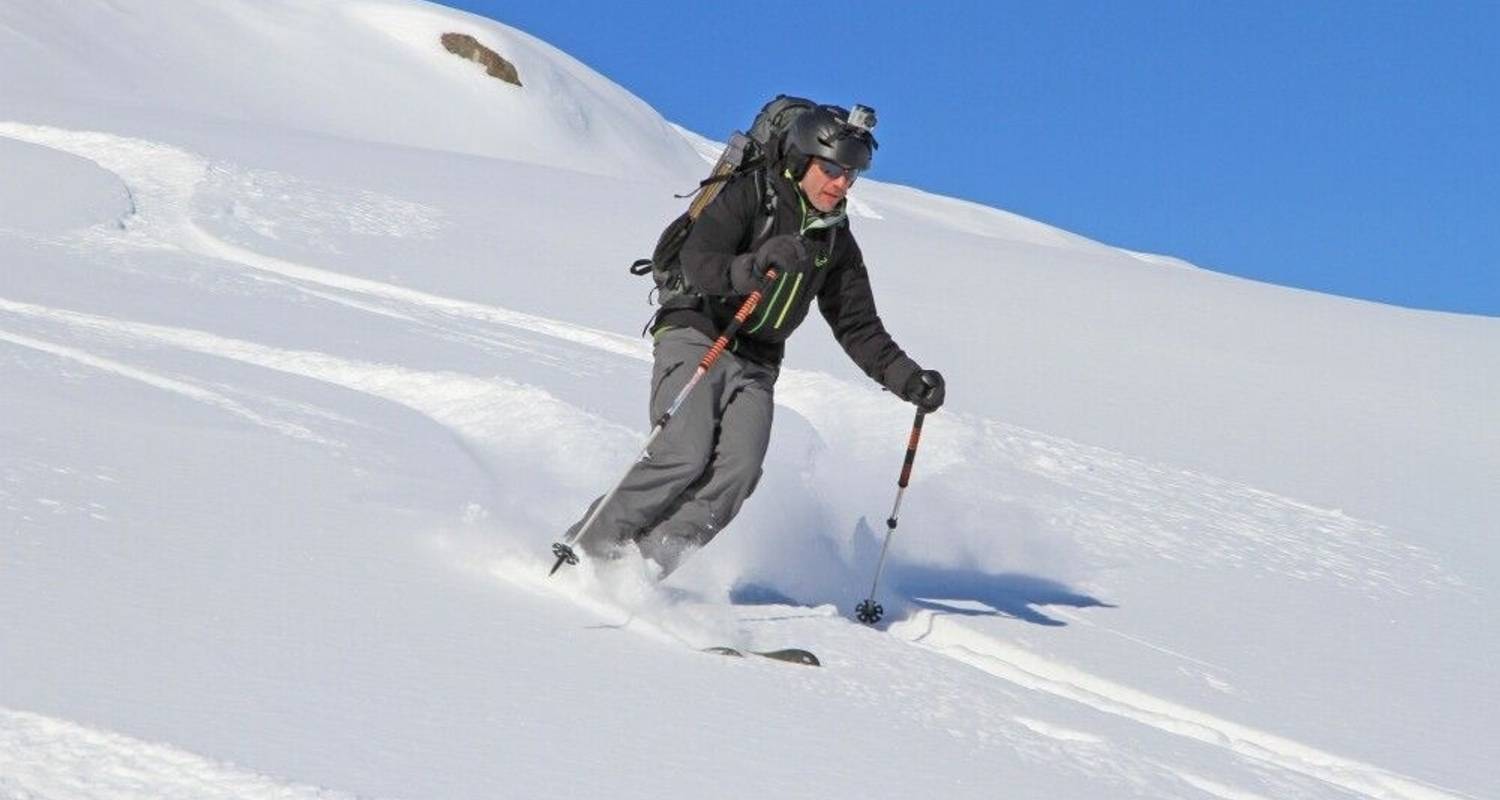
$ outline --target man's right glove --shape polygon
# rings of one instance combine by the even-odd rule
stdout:
[[[783,234],[769,238],[756,251],[738,256],[730,262],[730,279],[732,288],[738,293],[747,294],[762,288],[767,270],[773,267],[782,275],[792,275],[807,272],[812,266],[805,244],[799,235]]]
[[[918,370],[906,381],[902,394],[903,399],[916,405],[925,413],[933,413],[941,407],[945,399],[945,384],[941,374],[933,370]]]

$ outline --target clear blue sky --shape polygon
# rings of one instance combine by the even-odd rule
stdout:
[[[647,101],[671,120],[716,139],[745,126],[763,102],[781,91],[845,105],[858,101],[879,109],[881,146],[871,176],[1001,207],[1114,245],[1174,255],[1208,268],[1276,283],[1407,306],[1500,316],[1500,2],[1124,3],[890,2],[612,3],[565,0],[523,4],[478,0],[445,0],[447,4],[497,19],[560,47]]]

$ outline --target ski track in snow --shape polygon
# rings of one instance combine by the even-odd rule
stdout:
[[[1328,582],[1357,588],[1373,599],[1393,594],[1412,595],[1421,587],[1433,589],[1463,586],[1422,549],[1396,541],[1384,526],[1347,516],[1338,510],[1322,509],[1243,484],[1150,462],[1100,448],[1043,436],[984,419],[961,441],[968,442],[969,458],[982,463],[1015,463],[1027,472],[1081,494],[1104,500],[1098,506],[1077,508],[1071,526],[1088,531],[1095,546],[1117,551],[1143,547],[1189,566],[1241,563],[1304,581]],[[1420,575],[1415,584],[1406,576]]]
[[[632,431],[563,403],[541,388],[497,378],[479,378],[461,374],[420,371],[391,365],[365,363],[316,352],[284,350],[194,330],[133,322],[15,302],[0,297],[0,312],[44,323],[51,323],[105,342],[175,348],[320,381],[394,402],[417,411],[453,432],[461,440],[505,450],[522,450],[540,455],[535,466],[561,474],[569,471],[571,458],[599,447],[601,438],[614,437],[622,447],[636,435]],[[296,423],[268,419],[216,393],[103,358],[0,330],[0,339],[79,362],[221,408],[296,438],[322,441],[319,435]]]
[[[43,716],[0,708],[0,796],[10,800],[123,800],[131,798],[158,800],[354,800],[355,795],[284,782],[222,763],[218,763],[172,747],[142,741]]]
[[[891,627],[891,634],[973,666],[1010,683],[1063,698],[1173,734],[1226,749],[1247,760],[1259,761],[1370,797],[1418,800],[1450,800],[1459,796],[1379,768],[1337,756],[1280,736],[1236,723],[1124,686],[1069,665],[1049,660],[1015,645],[976,632],[949,618],[925,609]]]
[[[1374,591],[1414,591],[1396,576],[1420,573],[1419,583],[1434,587],[1456,585],[1426,553],[1395,541],[1382,527],[1237,484],[1169,468],[998,422],[952,414],[933,420],[949,447],[923,454],[930,473],[965,465],[969,481],[1017,470],[1054,489],[1031,500],[1061,515],[1096,554],[1144,547],[1214,561],[1260,558],[1283,574]],[[640,340],[504,309],[354,277],[270,256],[215,238],[192,220],[192,197],[211,171],[207,159],[170,146],[103,133],[0,122],[0,135],[84,157],[117,174],[132,193],[136,209],[112,232],[92,231],[139,246],[171,249],[246,268],[250,275],[374,314],[424,321],[440,337],[527,350],[537,334],[591,352],[638,360],[650,359]],[[188,329],[116,319],[0,298],[0,311],[14,319],[108,347],[170,347],[308,378],[399,403],[431,418],[461,438],[504,451],[548,454],[596,451],[629,451],[638,433],[560,401],[545,390],[508,381],[361,362],[316,352],[287,350]],[[1165,700],[1041,657],[927,610],[890,627],[892,634],[929,651],[974,667],[1010,684],[1052,695],[1165,732],[1225,749],[1239,758],[1369,796],[1421,800],[1457,797],[1419,782]],[[0,710],[0,791],[27,797],[127,797],[135,780],[159,797],[343,797],[335,794],[275,783],[166,748],[143,744],[36,716]],[[175,393],[301,440],[337,444],[303,425],[270,417],[218,392],[33,334],[0,329],[0,340]],[[886,398],[820,374],[788,371],[777,399],[803,415],[828,439]],[[1262,796],[1163,766],[1187,785],[1218,798],[1253,798]],[[1098,737],[1032,719],[1017,720],[1036,735],[1066,742],[1099,744]],[[647,635],[687,642],[694,632],[634,619],[631,626]],[[488,568],[512,582],[537,565],[500,561]],[[595,612],[609,613],[610,603],[563,591]],[[565,457],[549,468],[566,473]],[[1079,495],[1097,502],[1078,508]]]
[[[300,425],[267,418],[226,396],[185,381],[164,376],[75,349],[0,330],[0,340],[79,363],[92,368],[127,378],[216,407],[288,436],[326,446],[341,447],[341,443],[326,438]],[[0,310],[23,314],[30,310],[21,305],[0,300]]]

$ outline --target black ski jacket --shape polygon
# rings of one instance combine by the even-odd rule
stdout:
[[[779,234],[802,234],[814,266],[807,274],[778,278],[739,332],[730,350],[738,356],[776,367],[784,356],[784,342],[807,316],[814,299],[842,348],[865,373],[899,396],[908,378],[921,368],[893,341],[879,318],[862,254],[841,210],[822,216],[810,205],[787,173],[766,181],[778,197],[771,226],[765,229],[766,214],[757,175],[749,173],[734,178],[700,214],[680,252],[681,265],[688,287],[703,296],[695,307],[663,309],[653,328],[658,331],[665,326],[688,326],[716,339],[731,320],[745,298],[731,287],[730,262],[739,255],[751,252],[763,241]]]

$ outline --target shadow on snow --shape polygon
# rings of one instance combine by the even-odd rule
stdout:
[[[886,608],[886,621],[906,616],[913,608],[923,608],[942,613],[970,616],[1002,616],[1044,626],[1066,626],[1066,622],[1047,615],[1040,608],[1050,606],[1063,606],[1075,608],[1116,608],[1110,604],[1049,579],[1023,574],[991,574],[971,569],[902,565],[892,565],[883,582],[879,600]],[[735,587],[730,594],[731,602],[741,605],[778,605],[805,606],[810,604],[765,584],[752,583]],[[861,597],[840,604],[848,616]]]

